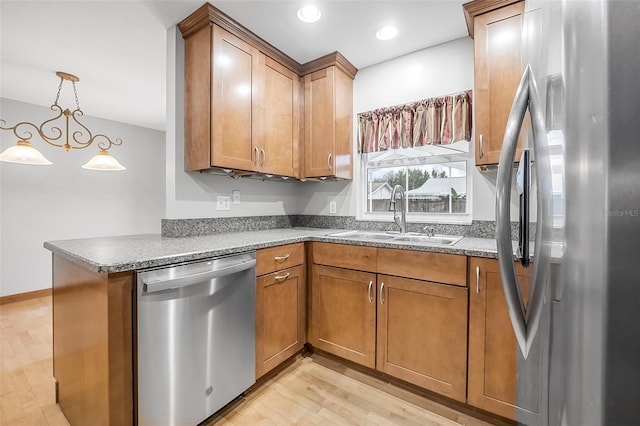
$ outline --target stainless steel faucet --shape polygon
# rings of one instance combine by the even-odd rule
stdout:
[[[406,231],[406,222],[405,191],[403,186],[398,184],[394,186],[391,194],[390,201],[390,205],[389,210],[394,212],[394,221],[400,228],[400,233],[404,234]],[[397,208],[397,200],[398,192],[400,195],[400,201],[401,205],[400,209]],[[398,216],[398,209],[400,212],[400,216]]]

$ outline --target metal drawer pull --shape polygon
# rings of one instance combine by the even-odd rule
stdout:
[[[259,151],[258,147],[254,147],[255,155],[254,165],[256,166],[258,165],[259,157]]]
[[[290,256],[290,254],[287,254],[283,256],[275,256],[274,259],[275,261],[282,262],[287,260]]]
[[[277,280],[283,280],[287,279],[290,275],[290,273],[286,273],[286,274],[280,276],[280,275],[274,277],[276,281]]]
[[[262,155],[262,160],[260,166],[263,167],[265,163],[266,159],[266,154],[264,149],[262,147],[261,151]]]
[[[380,302],[382,306],[384,303],[383,288],[384,290],[384,282],[382,282],[380,288]]]
[[[476,269],[476,293],[479,293],[479,289],[480,273],[480,266],[477,266]]]
[[[372,303],[372,297],[371,293],[372,287],[372,281],[370,281],[368,287],[368,297],[369,303]]]
[[[332,170],[332,165],[331,158],[332,160],[332,155],[330,152],[328,155],[328,159],[327,161],[329,170]]]
[[[484,154],[483,139],[483,134],[480,134],[479,139],[479,158],[483,158]]]

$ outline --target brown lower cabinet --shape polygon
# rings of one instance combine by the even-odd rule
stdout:
[[[256,254],[257,261],[256,300],[256,379],[262,376],[276,367],[293,355],[303,349],[306,339],[306,272],[304,264],[304,243],[297,243],[258,250]]]
[[[313,346],[325,351],[368,367],[375,368],[376,333],[376,274],[314,264],[312,268],[311,289],[311,309],[309,333],[309,341]]]
[[[260,377],[280,364],[303,348],[305,340],[306,294],[305,288],[304,269],[303,265],[280,271],[258,278],[256,284],[256,378]]]
[[[467,287],[452,285],[375,273],[385,269],[370,247],[363,247],[314,243],[311,282],[311,301],[309,341],[314,347],[465,403],[467,378]],[[345,259],[366,259],[367,263],[360,262],[359,267],[370,268],[371,272],[326,265],[331,262],[346,264]],[[412,252],[416,259],[422,254],[432,260],[436,260],[433,253]],[[342,256],[328,256],[341,250]],[[466,271],[466,257],[463,262],[462,269]],[[428,271],[429,262],[421,262]],[[459,256],[443,255],[450,256],[454,262]]]
[[[471,257],[469,261],[469,281],[470,285],[469,308],[469,329],[468,404],[514,420],[521,420],[530,415],[537,415],[544,406],[542,402],[544,381],[542,376],[527,374],[525,383],[524,377],[519,377],[519,364],[522,360],[511,324],[503,291],[499,263],[496,259],[475,258]],[[529,355],[526,365],[535,370],[541,372],[545,371],[544,344],[538,341]],[[517,262],[516,273],[525,302],[528,296],[531,267],[525,269]],[[543,320],[538,333],[547,326]]]
[[[86,425],[89,418],[92,425],[130,425],[134,422],[133,407],[133,361],[134,355],[132,329],[133,325],[132,306],[133,273],[129,271],[116,273],[98,273],[54,253],[53,258],[52,302],[53,308],[52,320],[53,332],[53,373],[56,383],[56,401],[71,425]]]
[[[376,369],[398,378],[465,403],[466,393],[467,305],[467,289],[448,285],[384,275],[378,275],[379,293],[377,308],[377,352]]]

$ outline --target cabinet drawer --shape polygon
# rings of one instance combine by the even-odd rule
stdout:
[[[466,256],[448,254],[392,249],[385,249],[379,248],[377,255],[377,272],[379,273],[435,282],[463,286],[467,286],[467,261]]]
[[[377,248],[371,247],[348,245],[328,243],[314,243],[312,250],[313,263],[338,267],[349,269],[376,272],[376,254]]]
[[[296,244],[291,244],[273,247],[257,250],[256,255],[256,275],[259,276],[274,272],[275,271],[285,269],[294,266],[304,264],[304,243],[294,243]]]

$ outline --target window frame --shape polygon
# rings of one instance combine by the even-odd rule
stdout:
[[[424,223],[457,224],[470,225],[472,221],[473,193],[472,178],[474,164],[471,147],[473,146],[469,141],[469,150],[466,154],[466,158],[453,160],[447,155],[434,155],[430,157],[428,162],[417,164],[399,164],[398,167],[407,167],[419,165],[438,164],[444,164],[450,162],[466,162],[466,184],[467,190],[466,197],[467,213],[426,213],[406,212],[406,218],[408,223]],[[361,221],[389,222],[393,223],[393,212],[369,212],[367,206],[368,183],[367,176],[369,167],[367,167],[368,159],[368,154],[358,154],[358,161],[355,162],[356,170],[354,171],[357,199],[357,205],[356,220]]]

